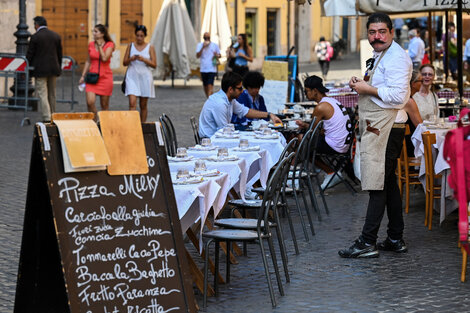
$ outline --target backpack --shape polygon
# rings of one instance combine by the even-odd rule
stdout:
[[[454,191],[454,195],[459,203],[459,240],[465,243],[464,245],[465,249],[469,252],[468,241],[469,243],[468,232],[468,214],[467,207],[470,200],[470,126],[463,126],[462,119],[466,114],[470,117],[470,109],[466,108],[461,111],[458,123],[458,128],[449,131],[446,135],[444,145],[444,157],[451,167],[451,172],[448,178],[449,185]]]
[[[330,45],[327,46],[327,51],[328,59],[331,60],[333,58],[334,54],[334,50],[332,46]]]

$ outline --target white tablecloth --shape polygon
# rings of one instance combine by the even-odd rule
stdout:
[[[286,144],[286,141],[284,137],[281,133],[278,133],[279,137],[276,139],[259,139],[255,138],[255,132],[250,132],[244,131],[240,133],[240,137],[232,139],[219,138],[214,135],[210,138],[213,145],[221,147],[225,147],[229,148],[238,147],[240,139],[248,139],[250,146],[260,146],[261,149],[267,150],[273,162],[277,162]]]
[[[433,149],[433,157],[435,160],[435,174],[442,174],[442,186],[440,204],[440,224],[444,220],[446,216],[457,208],[458,206],[457,202],[453,199],[453,191],[449,186],[447,178],[450,170],[450,166],[444,159],[443,155],[445,136],[451,128],[435,128],[432,126],[427,126],[420,123],[412,135],[411,140],[415,148],[414,153],[416,158],[420,158],[421,165],[419,171],[419,179],[425,187],[425,169],[424,146],[421,133],[427,131],[436,134],[436,144],[433,145],[435,149]]]

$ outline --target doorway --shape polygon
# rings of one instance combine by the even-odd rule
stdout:
[[[256,31],[257,13],[256,9],[246,9],[245,18],[245,32],[247,37],[247,41],[248,43],[252,48],[253,53],[253,57],[257,57],[257,33]]]

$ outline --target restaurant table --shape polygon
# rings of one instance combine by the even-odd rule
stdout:
[[[441,126],[430,124],[419,124],[412,135],[411,140],[415,148],[414,153],[416,158],[420,158],[421,165],[419,171],[419,178],[425,188],[425,170],[424,147],[421,133],[427,131],[436,134],[436,144],[433,145],[435,149],[433,149],[433,158],[435,155],[435,164],[434,166],[435,174],[442,174],[442,185],[440,203],[440,223],[442,223],[447,215],[458,208],[458,204],[453,197],[453,192],[448,183],[448,176],[450,172],[450,166],[445,160],[443,156],[445,137],[448,131],[455,127],[455,123],[446,123]]]
[[[237,138],[224,138],[218,137],[218,133],[214,134],[210,139],[212,144],[219,147],[224,147],[231,148],[238,147],[240,139],[248,139],[249,145],[252,146],[260,146],[260,149],[265,150],[269,153],[272,161],[277,162],[286,144],[286,140],[283,135],[278,132],[279,136],[275,139],[261,139],[255,138],[255,132],[251,131],[241,131],[238,133],[239,137]]]

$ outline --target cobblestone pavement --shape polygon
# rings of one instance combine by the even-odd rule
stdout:
[[[316,236],[306,243],[301,233],[298,218],[294,218],[300,247],[300,255],[295,255],[286,225],[284,232],[289,255],[290,284],[285,284],[285,297],[280,296],[272,276],[278,303],[278,307],[272,310],[258,246],[249,246],[248,257],[237,257],[239,264],[231,266],[231,284],[220,286],[219,298],[210,297],[207,312],[437,312],[470,312],[470,304],[465,302],[469,296],[470,287],[469,283],[460,283],[461,256],[457,244],[457,214],[451,214],[439,228],[436,215],[433,231],[429,231],[423,226],[424,216],[424,196],[421,188],[413,190],[410,212],[405,218],[405,239],[410,250],[408,254],[381,253],[380,258],[369,260],[348,260],[339,258],[337,251],[351,244],[362,228],[368,196],[363,191],[354,196],[341,185],[332,189],[327,197],[331,213],[320,222],[314,221]],[[32,126],[20,127],[22,112],[0,109],[0,306],[0,313],[13,311],[17,272],[33,130]],[[157,98],[149,102],[149,121],[156,120],[164,111],[174,120],[180,146],[194,144],[189,122],[190,115],[198,116],[205,98],[199,81],[191,80],[185,87],[180,80],[175,88],[170,88],[168,82],[158,82]],[[115,84],[115,93],[111,101],[111,109],[127,110],[127,100],[119,90],[120,86]],[[85,111],[84,94],[79,94],[79,104],[74,111]],[[39,112],[29,112],[32,123],[39,121]],[[380,232],[380,239],[385,238],[386,217]],[[69,111],[69,105],[58,104],[59,111]],[[197,302],[202,306],[202,295],[195,290]],[[202,267],[202,259],[196,258],[197,263]],[[312,65],[310,71],[315,71],[316,65]],[[224,276],[224,266],[222,261],[221,270]]]

